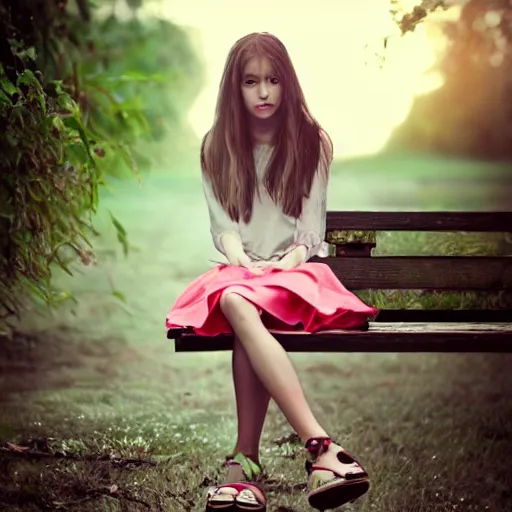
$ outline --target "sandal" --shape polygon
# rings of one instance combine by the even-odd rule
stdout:
[[[263,491],[256,481],[262,474],[262,468],[250,459],[240,453],[233,457],[227,457],[225,464],[229,468],[236,467],[240,468],[240,481],[220,485],[209,489],[207,496],[206,512],[212,512],[220,510],[227,512],[247,511],[266,512],[266,498]]]
[[[336,454],[338,461],[345,465],[351,466],[346,473],[342,474],[328,467],[316,465],[315,463],[320,456],[328,450],[331,443],[337,444],[328,437],[311,438],[306,442],[305,447],[313,461],[306,461],[306,471],[308,475],[308,502],[314,508],[321,511],[336,508],[348,502],[352,502],[367,492],[370,487],[368,473],[356,459],[341,448]]]

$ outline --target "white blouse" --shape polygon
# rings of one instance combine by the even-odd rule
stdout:
[[[322,257],[328,257],[328,244],[324,241],[326,229],[326,200],[328,173],[317,172],[313,180],[309,199],[304,197],[302,214],[298,219],[284,214],[282,210],[271,198],[264,186],[263,179],[272,151],[272,145],[257,145],[254,150],[255,168],[258,180],[259,196],[255,193],[252,216],[250,223],[232,221],[215,197],[210,183],[203,173],[203,186],[209,212],[211,232],[214,244],[218,251],[224,254],[220,240],[222,235],[228,232],[235,234],[241,241],[245,252],[253,261],[262,260],[278,260],[299,244],[307,247],[306,261],[316,255]]]

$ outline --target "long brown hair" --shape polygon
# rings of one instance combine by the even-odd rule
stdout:
[[[249,114],[244,104],[241,91],[243,71],[248,61],[254,57],[267,57],[271,62],[275,76],[279,78],[282,88],[282,101],[277,113],[280,125],[273,141],[273,151],[264,180],[265,187],[274,201],[281,206],[285,214],[297,218],[301,215],[303,198],[309,196],[313,179],[316,171],[327,172],[332,156],[332,143],[309,111],[293,65],[285,47],[279,39],[269,33],[252,33],[238,40],[229,52],[219,90],[213,126],[203,139],[201,150],[201,169],[211,183],[214,195],[233,221],[250,222],[257,181],[254,165],[253,144],[248,121]]]

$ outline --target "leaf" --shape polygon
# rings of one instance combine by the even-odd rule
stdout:
[[[41,109],[46,116],[47,110],[46,105],[46,101],[43,90],[41,89],[39,89],[36,93],[35,95],[41,107]]]
[[[0,76],[0,86],[7,94],[11,95],[11,96],[15,94],[18,90],[6,76]]]
[[[78,116],[68,116],[70,117],[65,117],[63,121],[65,125],[72,129],[76,130],[79,133],[81,141],[82,141],[85,147],[89,158],[89,162],[94,166],[95,162],[94,158],[91,152],[91,149],[89,144],[89,140],[85,132],[85,129],[82,123],[81,119],[78,118]]]
[[[77,105],[69,95],[68,93],[62,92],[57,89],[58,94],[57,100],[57,104],[60,108],[73,114],[77,111]]]
[[[40,300],[48,305],[49,299],[46,288],[39,283],[27,277],[24,277],[21,279],[22,283],[31,295],[40,299]]]
[[[12,100],[6,95],[4,91],[0,89],[0,104],[11,105],[12,105]]]
[[[115,144],[114,146],[117,150],[119,155],[120,155],[127,166],[132,172],[136,178],[139,183],[141,182],[141,178],[137,164],[133,155],[129,148],[120,144]]]
[[[88,157],[87,152],[83,145],[73,142],[67,145],[66,150],[69,156],[75,161],[81,164],[85,164],[89,161]]]
[[[52,300],[55,306],[61,304],[66,301],[70,300],[74,302],[74,303],[78,303],[77,299],[69,292],[65,291],[52,290]]]
[[[121,301],[125,303],[127,302],[126,299],[125,295],[121,292],[117,290],[114,290],[112,293],[113,296]]]
[[[123,248],[123,252],[125,257],[126,257],[129,251],[129,245],[127,239],[127,235],[125,229],[109,210],[109,214],[111,218],[113,224],[116,229],[117,233],[117,237]]]
[[[24,40],[20,41],[13,39],[9,39],[8,41],[11,47],[11,52],[21,60],[23,64],[27,65],[28,61],[34,62],[37,57],[36,49],[32,46],[26,48]]]
[[[258,476],[262,472],[259,466],[249,458],[245,456],[245,455],[241,453],[237,453],[233,460],[240,463],[247,477],[251,480]]]
[[[31,70],[25,69],[19,76],[17,80],[17,85],[25,85],[32,86],[41,91],[43,90],[39,81]]]
[[[36,61],[37,55],[35,47],[30,47],[25,50],[17,54],[20,59],[25,62],[28,59],[32,61]]]

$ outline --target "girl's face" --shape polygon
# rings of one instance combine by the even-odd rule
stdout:
[[[245,105],[250,114],[259,119],[267,119],[273,116],[279,107],[282,99],[282,87],[277,76],[272,74],[272,65],[268,58],[264,57],[253,57],[247,63],[243,71],[241,89]]]

